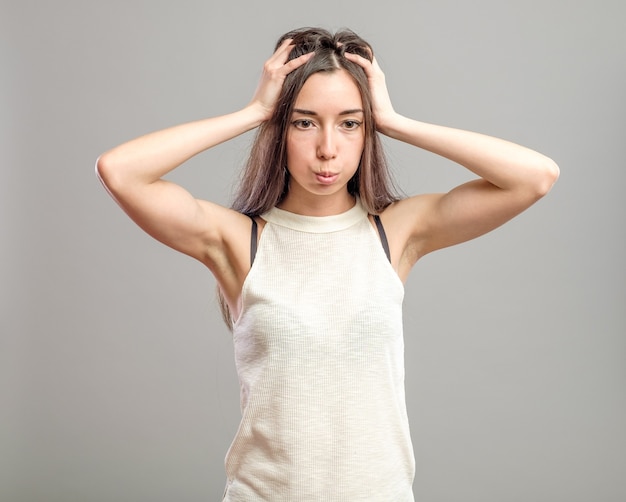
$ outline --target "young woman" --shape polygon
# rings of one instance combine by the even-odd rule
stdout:
[[[224,501],[369,501],[412,501],[414,462],[404,398],[402,314],[403,284],[414,264],[427,253],[480,236],[520,213],[549,191],[560,173],[552,160],[532,150],[495,138],[411,120],[394,111],[381,70],[369,45],[350,30],[336,33],[306,28],[284,34],[267,63],[254,97],[246,107],[228,115],[193,122],[143,136],[104,153],[97,161],[97,172],[108,191],[136,223],[156,239],[206,264],[217,280],[227,322],[233,331],[236,363],[241,386],[242,422],[226,458],[227,484]],[[232,209],[196,198],[162,177],[202,151],[258,127],[258,133]],[[400,199],[393,190],[378,138],[378,132],[447,158],[472,171],[477,178],[444,194],[426,194]]]

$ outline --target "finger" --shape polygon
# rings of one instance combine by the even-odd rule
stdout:
[[[349,53],[345,53],[346,58],[357,64],[363,68],[368,78],[372,78],[383,75],[383,72],[377,61],[374,56],[371,61],[356,54]]]
[[[357,64],[363,68],[367,73],[371,69],[373,65],[373,61],[371,61],[357,54],[346,52],[345,51],[344,56],[345,58]]]
[[[283,67],[286,72],[290,73],[294,70],[303,65],[312,58],[315,53],[314,51],[307,53],[291,60],[285,63]]]
[[[265,66],[270,68],[282,66],[287,60],[290,53],[293,47],[291,43],[292,39],[285,39],[281,44],[275,51],[266,61]]]
[[[269,63],[274,63],[283,64],[287,60],[288,56],[294,46],[291,43],[291,39],[287,39],[281,43],[281,44],[267,61]]]
[[[293,39],[285,39],[278,48],[275,53],[278,54],[282,55],[286,54],[288,55],[290,53],[294,46],[292,43]]]
[[[371,61],[364,57],[354,53],[348,52],[344,52],[344,56],[348,59],[361,65],[364,65],[371,64]]]

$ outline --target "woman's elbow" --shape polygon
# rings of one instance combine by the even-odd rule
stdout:
[[[551,158],[545,157],[537,168],[537,175],[535,181],[534,188],[537,199],[538,199],[546,195],[552,188],[558,179],[560,174],[560,170],[557,164]]]
[[[95,170],[96,176],[110,192],[119,182],[119,170],[107,151],[97,158],[95,165]]]

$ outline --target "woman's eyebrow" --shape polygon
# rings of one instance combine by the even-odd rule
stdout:
[[[309,110],[301,109],[296,109],[298,108],[294,109],[293,108],[293,113],[297,113],[305,115],[316,116],[318,115],[317,112]],[[339,115],[348,115],[358,113],[364,113],[363,109],[357,108],[353,108],[355,109],[349,109],[339,112]]]

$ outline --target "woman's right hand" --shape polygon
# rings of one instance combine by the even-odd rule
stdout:
[[[287,75],[307,62],[314,55],[313,51],[288,61],[288,57],[293,47],[291,39],[286,39],[278,48],[270,58],[265,62],[260,80],[257,88],[249,106],[257,107],[263,117],[263,121],[268,120],[271,116],[279,96],[285,79]]]

